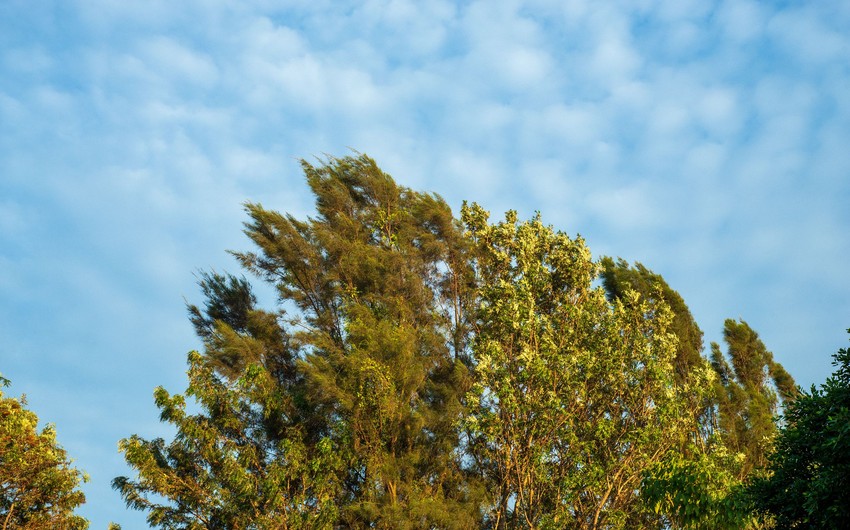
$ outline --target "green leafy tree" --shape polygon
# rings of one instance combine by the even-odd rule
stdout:
[[[803,392],[785,408],[784,423],[775,441],[775,450],[769,457],[769,475],[755,479],[751,489],[751,494],[759,510],[768,517],[772,517],[778,529],[802,528],[839,529],[850,528],[850,349],[840,349],[833,357],[836,370],[818,390],[813,386],[809,392]]]
[[[505,221],[489,225],[487,212],[475,205],[463,208],[463,221],[475,245],[479,306],[473,350],[476,359],[475,384],[470,394],[470,411],[464,423],[469,435],[469,449],[491,492],[487,523],[494,528],[638,528],[659,524],[640,499],[641,479],[646,470],[683,442],[694,426],[682,395],[687,385],[676,385],[673,364],[676,353],[676,338],[670,331],[672,314],[659,298],[647,299],[630,290],[609,303],[602,288],[593,288],[598,269],[582,239],[573,239],[542,224],[538,216],[527,222],[518,222],[515,212],[508,212]],[[696,369],[701,372],[705,389],[710,369],[704,364]]]
[[[724,339],[728,347],[728,357],[731,361],[731,366],[716,343],[712,343],[711,363],[718,377],[715,383],[715,395],[717,406],[716,428],[729,451],[743,453],[745,458],[740,470],[740,479],[749,476],[753,471],[764,468],[777,430],[774,418],[778,412],[780,404],[792,402],[798,394],[793,379],[781,365],[775,361],[757,334],[746,322],[727,319],[724,325]]]
[[[37,415],[25,408],[26,402],[24,398],[18,399],[4,396],[2,388],[9,385],[9,381],[0,376],[0,529],[46,530],[59,529],[75,530],[88,528],[89,524],[83,517],[74,514],[74,510],[85,502],[85,496],[79,489],[81,483],[87,480],[86,476],[72,466],[64,450],[57,444],[55,430],[49,425],[39,432]]]

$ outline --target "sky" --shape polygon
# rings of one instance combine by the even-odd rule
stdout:
[[[176,393],[186,388],[186,353],[201,346],[186,316],[185,303],[202,301],[195,277],[200,270],[241,272],[227,250],[252,250],[242,230],[245,200],[305,218],[314,206],[298,161],[365,152],[402,185],[442,195],[457,212],[463,200],[477,201],[499,218],[509,208],[527,217],[539,210],[544,221],[567,233],[584,237],[593,253],[642,262],[682,294],[709,341],[720,341],[725,318],[745,319],[803,387],[822,383],[831,372],[831,354],[847,344],[850,319],[850,3],[842,1],[581,0],[477,1],[335,0],[239,1],[3,0],[0,4],[0,373],[12,381],[8,394],[26,394],[31,410],[56,427],[59,441],[91,479],[84,489],[89,501],[80,511],[98,529],[115,520],[127,529],[144,528],[144,514],[128,511],[109,481],[130,473],[116,447],[119,438],[167,436],[151,394],[159,384]],[[262,303],[274,305],[270,290],[259,288]]]

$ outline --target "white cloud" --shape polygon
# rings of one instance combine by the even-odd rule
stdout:
[[[589,213],[595,217],[597,221],[611,226],[614,231],[633,233],[649,233],[664,220],[663,212],[653,197],[653,192],[648,189],[646,185],[640,183],[616,189],[607,189],[591,192],[585,200]]]
[[[185,46],[171,38],[158,36],[144,41],[139,45],[140,53],[149,71],[156,72],[174,82],[187,83],[191,86],[196,85],[201,88],[211,88],[218,80],[219,75],[218,70],[211,58],[205,54],[200,53]]]
[[[731,39],[737,46],[758,38],[763,32],[767,23],[764,9],[759,3],[749,0],[725,0],[717,11],[718,25],[723,34],[723,39]]]
[[[41,46],[25,48],[16,48],[8,49],[3,53],[2,60],[5,67],[20,74],[31,75],[38,74],[42,74],[50,70],[55,64],[53,57]]]
[[[633,78],[641,64],[640,56],[629,44],[616,35],[610,35],[603,38],[597,45],[590,59],[590,70],[599,78],[609,82],[614,81],[629,80]]]
[[[820,11],[810,7],[794,8],[779,13],[772,17],[768,25],[768,30],[770,34],[782,47],[785,52],[797,59],[797,63],[803,67],[813,64],[821,64],[838,61],[844,61],[850,52],[850,40],[847,36],[845,27],[830,27],[838,21],[822,17]]]
[[[696,114],[701,126],[705,128],[712,137],[719,138],[727,138],[738,131],[742,125],[743,111],[738,108],[735,94],[730,88],[709,88],[699,95],[695,105]]]

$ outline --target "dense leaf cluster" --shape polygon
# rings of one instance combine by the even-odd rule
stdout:
[[[0,528],[30,530],[75,530],[88,528],[88,521],[72,512],[85,501],[85,496],[79,489],[81,482],[87,479],[82,473],[72,467],[65,451],[56,443],[56,433],[51,425],[39,431],[37,415],[25,408],[26,402],[23,398],[5,397],[1,389],[10,383],[0,375]]]
[[[776,441],[776,450],[769,457],[769,474],[756,481],[751,488],[751,494],[758,509],[774,519],[778,529],[797,528],[844,529],[850,527],[850,349],[841,349],[834,356],[835,372],[820,389],[812,387],[810,391],[802,393],[785,411],[785,424]]]

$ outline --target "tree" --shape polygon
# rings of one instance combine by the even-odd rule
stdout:
[[[775,450],[769,457],[769,472],[767,476],[757,478],[751,488],[752,497],[761,513],[773,518],[777,529],[799,528],[844,529],[850,527],[850,349],[840,349],[833,357],[836,370],[819,389],[812,386],[810,392],[803,392],[785,408],[784,424],[780,429],[775,442]]]
[[[712,380],[719,376],[700,354],[702,336],[680,296],[649,269],[611,260],[595,263],[585,243],[545,226],[539,216],[521,223],[513,211],[494,225],[481,207],[464,205],[460,222],[440,197],[400,187],[367,156],[358,156],[301,164],[316,201],[316,215],[301,220],[248,202],[245,230],[256,250],[233,253],[244,270],[275,287],[279,306],[262,309],[247,278],[213,272],[198,274],[204,302],[187,307],[204,352],[189,355],[189,386],[184,394],[154,393],[163,420],[177,429],[173,441],[132,436],[119,444],[136,476],[113,481],[129,506],[147,512],[149,524],[163,528],[376,528],[409,529],[601,528],[706,527],[711,517],[733,525],[740,477],[728,462],[738,462],[737,450],[727,452],[723,435],[711,438],[703,431],[714,408]],[[769,366],[774,381],[784,377],[762,350],[730,345],[734,370],[747,355]],[[716,361],[724,396],[752,374],[740,377]],[[731,418],[749,418],[737,404],[721,410]],[[698,514],[681,508],[688,499],[703,504]],[[750,401],[770,393],[756,384]],[[669,496],[675,484],[684,485],[686,495]],[[722,426],[738,437],[736,420]]]
[[[670,331],[672,315],[660,298],[648,299],[629,289],[610,303],[602,289],[592,287],[598,270],[581,238],[574,240],[544,225],[538,216],[527,222],[518,222],[515,212],[508,212],[504,222],[489,225],[487,212],[475,205],[463,208],[463,220],[476,249],[475,260],[479,300],[473,349],[475,360],[475,384],[470,395],[470,409],[466,421],[470,451],[492,494],[488,507],[488,525],[493,528],[634,528],[652,524],[653,515],[647,513],[640,497],[641,478],[646,470],[682,442],[695,427],[682,394],[686,387],[675,383],[673,362],[676,352],[676,338]],[[701,366],[704,388],[710,368]]]
[[[459,277],[462,269],[460,231],[443,199],[400,187],[366,156],[356,158],[334,159],[319,167],[303,163],[307,181],[316,196],[317,217],[305,222],[251,205],[247,207],[253,222],[245,230],[261,252],[236,254],[247,269],[275,284],[282,298],[296,304],[303,329],[292,333],[303,353],[298,365],[306,381],[307,397],[321,417],[319,429],[349,449],[349,472],[345,478],[341,518],[348,526],[397,528],[468,527],[473,524],[467,504],[472,500],[458,459],[456,422],[462,413],[461,400],[466,387],[467,370],[463,362],[463,303]]]
[[[88,521],[72,512],[85,502],[85,496],[79,489],[81,483],[88,480],[83,473],[72,467],[64,449],[57,444],[55,430],[50,424],[39,432],[37,415],[26,409],[26,402],[23,397],[19,399],[3,396],[2,388],[9,385],[9,381],[0,376],[0,528],[34,530],[63,529],[72,530],[88,528]]]
[[[327,437],[313,445],[307,444],[304,431],[289,421],[290,399],[268,370],[259,364],[249,364],[238,379],[230,381],[219,378],[198,352],[189,354],[189,386],[185,395],[171,395],[160,387],[154,392],[162,420],[174,425],[178,434],[168,444],[162,439],[147,441],[137,436],[122,440],[119,445],[128,463],[137,471],[138,479],[119,477],[112,482],[131,508],[147,511],[148,524],[162,528],[209,529],[314,529],[331,527],[337,513],[336,503],[340,486],[338,479],[343,463],[339,451]],[[186,396],[194,398],[202,411],[198,414],[188,414]]]
[[[302,221],[249,203],[246,233],[260,251],[234,254],[246,269],[274,285],[292,314],[258,309],[248,281],[227,275],[201,274],[200,283],[207,300],[203,307],[189,306],[190,317],[206,347],[204,353],[191,359],[189,394],[199,400],[206,414],[186,416],[182,397],[156,392],[163,419],[176,424],[179,434],[171,444],[134,437],[121,442],[129,463],[139,472],[139,480],[120,478],[115,483],[130,506],[147,511],[152,522],[161,526],[210,524],[204,521],[220,520],[234,528],[247,523],[260,508],[243,505],[251,499],[269,499],[274,488],[289,492],[284,516],[265,506],[273,524],[294,526],[290,513],[311,513],[309,521],[327,521],[353,528],[470,528],[477,519],[474,479],[462,467],[456,424],[462,413],[462,399],[469,385],[466,350],[468,293],[461,231],[442,198],[399,187],[366,156],[331,159],[319,166],[301,163],[316,200],[317,217]],[[320,493],[305,487],[317,478],[286,460],[294,446],[308,471],[321,466],[334,478]],[[296,474],[282,486],[279,474],[268,471],[277,464]],[[264,380],[264,393],[243,391],[257,376]],[[331,515],[322,508],[325,495],[333,498]],[[149,494],[163,496],[166,502],[155,504]],[[247,457],[239,451],[260,443]],[[336,459],[329,470],[328,447]],[[236,518],[245,509],[246,519]]]
[[[727,319],[724,324],[724,339],[728,347],[728,356],[731,360],[731,367],[717,344],[712,342],[711,363],[718,377],[715,383],[715,395],[717,406],[716,428],[729,451],[743,453],[745,458],[740,470],[740,478],[745,479],[755,470],[763,469],[767,463],[767,457],[777,430],[774,418],[778,411],[780,403],[787,404],[796,399],[797,391],[793,379],[780,364],[776,362],[756,333],[746,322]]]

